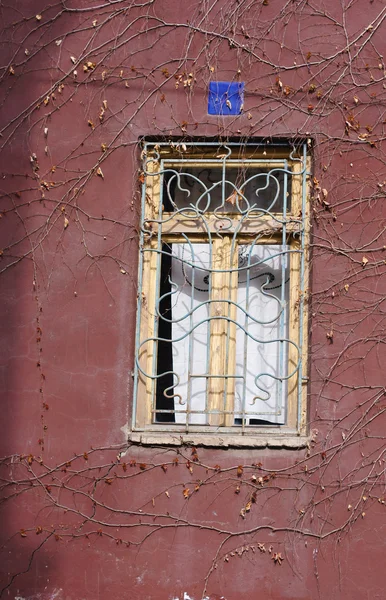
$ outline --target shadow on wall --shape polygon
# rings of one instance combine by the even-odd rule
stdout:
[[[2,83],[4,91],[0,121],[1,136],[0,155],[2,167],[0,240],[0,297],[2,316],[0,327],[0,379],[2,412],[0,426],[0,508],[0,598],[38,598],[42,600],[59,597],[59,590],[52,591],[49,583],[54,564],[47,547],[52,543],[53,533],[39,527],[45,491],[38,481],[30,483],[39,467],[39,456],[43,455],[44,437],[44,409],[42,401],[41,338],[40,311],[34,255],[38,248],[38,240],[33,234],[44,211],[41,205],[41,187],[36,146],[38,137],[42,139],[42,125],[36,110],[36,100],[53,85],[49,75],[49,56],[38,48],[44,47],[44,36],[58,33],[48,30],[34,47],[31,33],[36,27],[36,21],[31,23],[31,16],[44,10],[46,2],[21,1],[3,7],[1,35],[3,64],[9,64]],[[18,46],[22,44],[31,44],[30,49]]]

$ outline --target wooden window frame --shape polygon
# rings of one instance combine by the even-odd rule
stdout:
[[[306,142],[296,149],[289,146],[245,148],[232,165],[236,168],[256,167],[273,168],[279,164],[266,162],[280,159],[292,173],[291,208],[287,215],[286,228],[289,248],[303,251],[290,253],[289,332],[289,338],[295,341],[301,349],[301,370],[289,381],[287,399],[287,419],[285,425],[235,427],[232,422],[234,394],[232,379],[212,379],[209,387],[208,406],[211,411],[209,425],[185,425],[170,423],[155,423],[153,418],[154,378],[144,378],[141,372],[156,374],[157,341],[148,342],[136,357],[133,419],[130,438],[141,443],[188,443],[221,446],[280,446],[297,447],[307,445],[307,389],[308,327],[309,238],[310,234],[308,193],[311,162]],[[200,144],[153,144],[146,144],[143,153],[145,167],[141,177],[143,188],[141,243],[141,257],[139,271],[138,311],[136,341],[136,352],[141,341],[157,337],[155,313],[157,298],[159,263],[160,257],[157,251],[160,243],[180,243],[184,241],[183,234],[189,233],[197,243],[205,243],[208,239],[201,229],[182,217],[171,219],[173,213],[163,213],[161,232],[160,203],[162,168],[178,168],[186,158],[199,161],[189,163],[189,167],[200,165],[211,166],[218,153],[218,145],[200,146]],[[261,216],[237,237],[237,244],[246,244],[259,234],[259,244],[282,244],[282,227],[274,217]],[[219,373],[224,360],[224,341],[227,336],[235,339],[235,325],[224,320],[211,321],[211,336],[219,339],[219,351],[212,355],[210,361],[210,374]],[[237,272],[229,275],[228,282],[224,282],[224,273],[213,273],[212,290],[215,298],[217,289],[226,287],[229,291],[229,298],[234,298],[237,291]],[[215,245],[216,269],[229,269],[233,266],[225,262],[230,252],[222,252],[232,236],[226,234],[212,241]],[[227,392],[226,412],[223,419],[215,414],[216,409],[221,410],[221,399],[224,395],[224,385],[232,388]],[[299,360],[290,345],[288,357],[289,368]],[[240,216],[228,213],[223,215],[226,221],[232,220],[232,231]],[[218,232],[218,218],[208,218],[209,227]],[[237,307],[219,305],[219,310],[227,310],[230,317]],[[235,340],[229,349],[235,356]],[[235,145],[240,154],[241,146]]]

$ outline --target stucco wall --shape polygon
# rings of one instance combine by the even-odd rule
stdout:
[[[185,3],[168,0],[155,0],[138,7],[128,2],[69,2],[65,5],[25,0],[2,4],[1,219],[1,389],[3,393],[1,427],[2,483],[1,561],[3,597],[34,600],[155,599],[329,599],[384,598],[385,577],[382,561],[385,533],[384,480],[384,386],[385,202],[384,107],[385,103],[384,26],[385,10],[382,0],[349,3],[296,1]],[[127,446],[127,433],[131,415],[140,196],[138,140],[143,136],[206,137],[311,138],[313,146],[312,239],[310,315],[309,429],[315,437],[309,448],[297,449],[225,449]],[[242,115],[226,118],[207,115],[207,86],[210,79],[245,81],[245,106]],[[245,519],[239,514],[256,489],[258,493]],[[194,75],[191,87],[183,84],[190,72]],[[108,108],[100,119],[104,99]],[[272,560],[279,552],[284,562]]]

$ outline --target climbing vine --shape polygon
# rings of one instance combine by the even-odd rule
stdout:
[[[14,2],[3,0],[0,9],[2,26],[0,155],[2,167],[0,225],[0,283],[5,317],[2,329],[4,427],[0,481],[4,522],[1,546],[3,573],[0,596],[44,589],[40,574],[31,584],[35,566],[48,550],[57,556],[71,548],[86,554],[100,548],[136,559],[161,538],[172,547],[188,539],[192,548],[206,542],[194,593],[204,598],[228,598],[223,583],[235,565],[264,564],[264,568],[301,572],[301,560],[308,560],[318,591],[328,590],[328,578],[319,574],[320,556],[326,548],[336,553],[365,522],[376,528],[385,515],[385,353],[386,191],[385,141],[386,67],[384,62],[386,9],[382,0],[248,0],[198,1],[191,5],[164,0],[141,2],[122,0]],[[269,141],[273,139],[308,140],[313,160],[312,188],[309,200],[312,213],[311,285],[307,295],[310,308],[309,441],[305,449],[220,450],[196,447],[143,447],[128,443],[125,426],[130,415],[136,296],[139,210],[141,184],[140,157],[142,136],[171,141],[207,138]],[[227,117],[207,115],[207,85],[213,80],[245,82],[245,99],[240,115]],[[182,595],[183,589],[170,583],[171,592]],[[193,549],[186,560],[195,561]]]

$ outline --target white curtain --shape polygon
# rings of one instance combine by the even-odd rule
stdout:
[[[237,315],[238,326],[236,336],[236,375],[242,375],[243,379],[237,378],[235,389],[235,418],[255,419],[278,423],[285,423],[286,396],[287,390],[286,382],[275,378],[282,378],[287,375],[288,343],[278,341],[288,337],[288,284],[287,247],[279,245],[257,245],[253,247],[241,246],[239,262],[239,281],[237,297],[238,308]],[[283,304],[281,300],[283,274],[284,274]]]
[[[179,382],[174,388],[174,393],[180,396],[175,398],[175,411],[199,411],[190,414],[175,412],[175,423],[207,424],[206,385],[206,379],[208,343],[208,322],[209,308],[208,301],[210,254],[210,246],[206,244],[172,244],[172,282],[178,286],[177,291],[172,297],[172,335],[173,371],[179,376]],[[194,264],[196,268],[192,268],[188,263]]]
[[[288,286],[285,282],[288,278],[288,247],[279,245],[239,246],[239,281],[237,299],[239,307],[237,311],[236,358],[235,408],[235,419],[244,418],[248,424],[252,418],[273,423],[285,423],[287,382],[277,380],[287,375],[288,344],[279,340],[288,336]],[[210,341],[208,337],[209,327],[208,321],[210,310],[209,304],[210,244],[172,244],[172,270],[171,279],[177,290],[172,296],[172,334],[173,370],[179,378],[174,387],[176,412],[175,423],[207,424],[207,380],[205,376],[209,363]],[[284,276],[284,303],[281,302],[283,272]],[[194,264],[195,268],[186,263]]]

